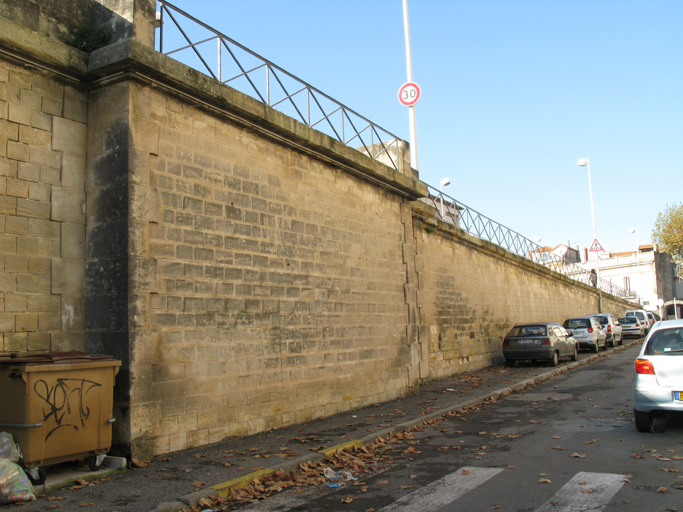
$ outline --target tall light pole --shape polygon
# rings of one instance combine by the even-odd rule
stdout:
[[[588,171],[589,187],[591,205],[592,219],[594,241],[597,241],[596,227],[595,218],[594,207],[591,178],[589,158],[581,158],[577,161],[577,165],[583,167],[587,167]],[[599,255],[596,250],[597,266],[597,275],[598,281],[600,278],[600,260]]]
[[[409,106],[410,140],[411,167],[419,171],[417,140],[416,131],[415,105],[413,104]],[[412,63],[408,9],[407,0],[403,0],[403,8],[404,26],[406,50],[407,72],[407,79],[408,83],[413,83]]]
[[[444,214],[444,210],[443,191],[443,187],[448,186],[450,183],[450,179],[447,177],[440,179],[440,189],[441,211],[441,217],[443,220]]]
[[[636,237],[636,241],[637,247],[636,254],[638,270],[639,280],[639,302],[643,300],[642,287],[642,274],[640,266],[639,248],[638,233],[637,228],[633,227],[628,230],[632,233],[635,233]]]

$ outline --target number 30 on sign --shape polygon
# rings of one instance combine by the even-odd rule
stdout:
[[[421,94],[420,87],[416,83],[412,82],[408,82],[401,87],[398,94],[399,101],[402,105],[407,106],[411,106],[415,104],[419,99]]]

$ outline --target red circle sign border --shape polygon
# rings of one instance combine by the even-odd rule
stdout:
[[[408,82],[403,85],[399,90],[398,94],[398,98],[400,103],[405,106],[411,106],[415,105],[421,96],[421,90],[418,84],[413,82]],[[410,101],[404,101],[401,97],[402,93],[406,88],[411,86],[414,87],[417,92],[415,99]]]

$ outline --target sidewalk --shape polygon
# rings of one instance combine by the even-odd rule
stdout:
[[[231,489],[246,485],[254,479],[280,469],[287,471],[297,468],[302,463],[322,460],[340,447],[352,445],[360,446],[395,432],[407,430],[449,412],[465,409],[528,387],[559,374],[638,344],[642,341],[636,340],[619,347],[595,354],[581,353],[579,361],[552,368],[540,365],[525,364],[510,368],[500,365],[435,381],[420,387],[419,392],[402,398],[253,436],[227,439],[219,443],[160,456],[129,471],[106,469],[93,473],[84,468],[47,468],[46,496],[24,505],[23,511],[44,510],[55,504],[61,505],[60,512],[80,511],[153,512],[179,512],[209,495],[227,496]],[[42,494],[43,489],[40,485],[35,494]],[[80,485],[94,479],[95,484]],[[49,492],[57,487],[63,490]],[[72,490],[77,478],[81,479]]]

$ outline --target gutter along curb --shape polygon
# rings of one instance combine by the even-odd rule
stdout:
[[[248,473],[237,478],[216,484],[208,488],[179,497],[175,502],[168,502],[160,503],[154,512],[179,512],[192,506],[197,506],[199,501],[203,498],[213,496],[225,497],[230,494],[231,489],[237,489],[247,486],[255,479],[280,470],[287,472],[298,469],[300,464],[321,461],[337,452],[353,446],[361,446],[371,444],[381,437],[385,437],[397,432],[407,431],[454,412],[464,411],[492,400],[496,400],[543,382],[558,375],[621,351],[642,342],[640,338],[629,343],[614,348],[608,352],[594,354],[584,359],[558,367],[532,378],[522,380],[510,385],[425,414],[420,414],[413,418],[377,431],[357,439],[352,439],[323,450],[305,455],[285,462],[274,468],[265,468]]]

